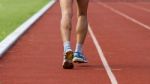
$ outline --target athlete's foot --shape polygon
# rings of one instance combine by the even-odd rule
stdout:
[[[68,51],[64,53],[64,57],[63,66],[64,69],[73,69],[74,66],[72,61],[73,57],[73,51]]]
[[[78,63],[88,63],[87,59],[86,58],[83,54],[84,53],[76,52],[74,54],[73,62]]]

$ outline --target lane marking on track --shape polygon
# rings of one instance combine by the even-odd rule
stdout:
[[[44,13],[56,3],[56,0],[52,0],[40,10],[26,21],[17,28],[16,29],[15,31],[10,34],[1,42],[0,43],[0,59],[6,51],[20,38],[20,36],[24,34],[25,32],[26,31],[30,28],[32,24],[36,22]]]
[[[140,6],[133,4],[127,3],[129,4],[125,4],[127,5],[134,8],[142,10],[148,12],[150,12],[150,10],[141,6]]]
[[[88,30],[90,35],[97,50],[100,58],[101,58],[103,65],[108,75],[111,82],[111,84],[118,84],[117,80],[110,67],[103,53],[102,49],[97,40],[94,34],[90,25],[88,25]]]
[[[112,8],[112,7],[100,2],[98,2],[98,4],[103,6],[104,7],[109,9],[113,12],[127,19],[128,20],[129,20],[147,29],[150,30],[150,26],[147,25],[131,17],[120,11],[114,8]]]

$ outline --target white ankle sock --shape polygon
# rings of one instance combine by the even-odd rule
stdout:
[[[78,43],[77,42],[75,52],[79,52],[82,53],[82,44]]]
[[[72,51],[70,43],[70,41],[66,41],[65,43],[64,41],[64,52],[71,51]]]

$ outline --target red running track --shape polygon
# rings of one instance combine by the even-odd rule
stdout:
[[[27,31],[25,35],[6,53],[4,58],[0,60],[0,82],[3,84],[111,84],[110,78],[108,76],[99,57],[98,53],[95,47],[90,35],[88,34],[85,42],[84,51],[87,56],[89,60],[89,64],[75,64],[75,68],[72,70],[66,70],[62,69],[62,63],[63,55],[62,50],[63,52],[62,44],[59,27],[60,21],[60,10],[58,2],[53,8],[48,10],[48,11],[39,21],[35,23],[29,31]],[[149,84],[150,82],[149,77],[150,79],[150,54],[149,49],[150,51],[150,44],[149,46],[150,41],[149,36],[150,38],[150,30],[144,28],[133,22],[118,15],[112,11],[93,1],[90,3],[89,10],[89,20],[91,27],[95,34],[97,39],[101,46],[107,60],[119,84]],[[149,16],[146,12],[139,10],[135,9],[134,12],[145,15],[143,18],[136,17],[136,14],[133,13],[133,8],[128,7],[124,7],[124,5],[116,4],[115,5],[110,4],[106,4],[118,9],[123,12],[134,18],[141,21],[146,24],[149,19],[144,19]],[[74,48],[75,42],[74,44],[75,39],[72,40]],[[76,19],[74,17],[74,28]],[[74,37],[74,35],[71,36]]]
[[[149,49],[150,51],[150,44],[149,46],[150,41],[149,36],[150,38],[150,30],[147,29],[135,23],[134,23],[128,19],[125,18],[115,13],[109,9],[99,4],[93,6],[95,6],[95,9],[100,9],[98,10],[93,11],[96,16],[100,15],[99,16],[99,18],[96,17],[91,15],[91,19],[90,17],[92,28],[93,26],[93,30],[102,47],[104,53],[112,69],[116,69],[118,71],[113,71],[117,79],[119,84],[149,84],[150,82],[149,77],[150,79],[150,54]],[[142,12],[138,10],[134,9],[119,3],[120,4],[114,4],[106,3],[106,5],[111,6],[109,7],[114,8],[130,16],[131,17],[138,19],[137,20],[141,18],[141,20],[144,24],[145,23],[149,21],[148,17],[147,12]],[[143,14],[143,17],[136,17],[136,14]],[[135,11],[135,15],[134,13]],[[147,16],[147,20],[146,18]]]

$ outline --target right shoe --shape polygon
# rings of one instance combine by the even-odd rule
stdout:
[[[74,56],[73,61],[75,63],[88,63],[87,59],[86,58],[83,53],[78,52],[74,52]]]
[[[72,60],[74,56],[73,55],[73,51],[68,51],[64,53],[64,57],[63,66],[64,69],[73,69],[74,67]]]

